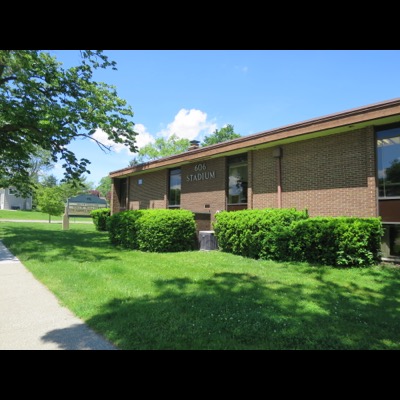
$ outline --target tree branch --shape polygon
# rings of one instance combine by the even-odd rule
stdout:
[[[0,132],[3,133],[16,132],[21,130],[22,129],[26,129],[33,130],[37,132],[41,132],[40,131],[37,127],[30,125],[18,125],[8,124],[10,125],[5,125],[0,127]]]
[[[7,82],[8,81],[15,80],[18,78],[15,76],[11,76],[4,78],[0,79],[0,85],[1,85]]]
[[[90,135],[84,134],[77,134],[76,136],[87,138],[88,138],[94,141],[104,153],[110,152],[112,147],[112,145],[108,146],[98,140],[94,138]]]

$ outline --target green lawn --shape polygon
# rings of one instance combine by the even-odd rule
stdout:
[[[328,267],[315,267],[304,264],[278,263],[252,260],[216,251],[161,254],[115,249],[109,245],[106,233],[96,232],[93,225],[75,224],[69,231],[62,231],[57,224],[0,222],[0,237],[4,243],[63,303],[92,327],[122,349],[400,349],[400,268],[388,266],[368,268],[336,269]]]
[[[36,211],[32,211],[10,210],[0,210],[0,222],[2,218],[3,219],[27,220],[42,220],[49,221],[49,216],[48,214]],[[71,222],[78,221],[91,221],[91,218],[79,217],[71,217],[70,220]],[[51,221],[62,221],[62,216],[51,216]]]

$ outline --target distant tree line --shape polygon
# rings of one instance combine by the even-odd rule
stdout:
[[[154,143],[150,143],[140,148],[136,156],[129,162],[129,166],[132,166],[146,162],[152,161],[177,154],[187,151],[190,145],[189,139],[179,138],[175,133],[168,138],[157,138]],[[234,125],[229,124],[220,129],[216,129],[211,135],[205,137],[200,145],[203,147],[223,142],[241,137],[241,135],[234,132]]]

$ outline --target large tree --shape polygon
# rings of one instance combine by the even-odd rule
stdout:
[[[58,187],[60,191],[63,201],[67,202],[68,198],[76,196],[80,194],[87,193],[93,189],[93,182],[87,182],[86,177],[82,176],[79,180],[66,182],[62,182]]]
[[[241,137],[241,135],[234,132],[234,126],[230,124],[227,125],[219,130],[217,129],[210,135],[205,137],[202,143],[202,147],[223,142]]]
[[[179,138],[176,134],[172,134],[168,139],[161,137],[157,138],[154,143],[150,143],[142,147],[138,152],[138,156],[131,160],[129,164],[131,166],[169,156],[181,153],[188,150],[190,143],[189,139]]]
[[[0,50],[0,187],[15,186],[23,194],[29,193],[33,185],[29,178],[29,162],[37,147],[49,151],[53,162],[62,160],[65,180],[76,180],[85,172],[90,172],[87,167],[90,162],[86,157],[78,160],[68,146],[75,138],[88,138],[96,141],[99,146],[106,151],[111,147],[97,141],[93,136],[97,129],[103,130],[113,142],[125,144],[132,152],[136,152],[134,125],[131,119],[133,111],[126,101],[118,97],[115,87],[92,79],[94,70],[111,68],[116,69],[114,61],[110,61],[101,50],[92,51],[88,50],[81,51],[81,61],[79,65],[66,69],[49,52],[37,50]]]
[[[96,189],[100,192],[101,196],[106,197],[107,195],[111,190],[112,181],[110,176],[106,176],[102,178],[101,179]]]
[[[51,174],[52,175],[47,175],[43,176],[40,182],[41,186],[46,187],[53,187],[57,186],[58,183],[57,179],[55,175]]]
[[[47,171],[51,170],[54,166],[50,152],[41,148],[37,146],[34,146],[33,152],[29,158],[28,167],[26,172],[28,181],[29,182],[26,186],[34,185],[36,187],[40,180],[40,177],[44,175]],[[35,207],[37,203],[36,189],[31,191],[32,197],[32,206]],[[22,197],[22,209],[26,211],[27,203],[27,197]]]
[[[50,151],[42,149],[41,147],[35,146],[29,160],[29,167],[28,169],[29,179],[35,183],[38,183],[41,175],[43,175],[50,170],[54,168],[54,164],[52,161],[52,156]]]

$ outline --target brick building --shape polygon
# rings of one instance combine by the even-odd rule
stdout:
[[[200,229],[210,229],[215,213],[221,210],[231,211],[249,208],[288,208],[307,209],[311,216],[332,216],[381,217],[385,227],[384,248],[385,257],[400,256],[400,98],[398,98],[317,118],[201,148],[194,140],[187,152],[109,173],[113,182],[111,202],[112,214],[127,209],[166,208],[177,208],[188,209],[194,212]]]

